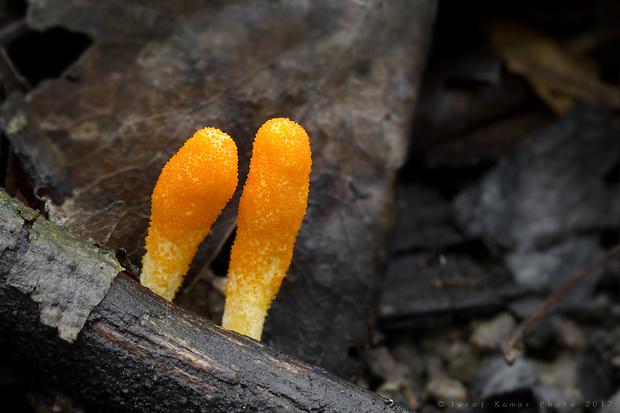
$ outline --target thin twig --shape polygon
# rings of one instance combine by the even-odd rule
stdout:
[[[29,28],[27,24],[25,19],[21,19],[23,20],[18,20],[0,29],[0,45],[4,44],[28,32]]]
[[[19,90],[25,93],[30,89],[26,81],[20,78],[7,55],[6,49],[3,46],[7,43],[28,32],[29,28],[25,19],[22,19],[14,22],[0,29],[0,85],[3,89],[3,94],[5,98],[11,94],[14,90]]]
[[[0,47],[0,84],[3,88],[4,96],[8,97],[13,91],[18,90],[26,94],[30,88],[26,80],[20,76],[7,55],[5,50]]]
[[[590,264],[577,273],[546,298],[519,327],[510,339],[506,345],[504,355],[505,359],[508,364],[512,365],[522,352],[516,347],[523,337],[539,319],[543,317],[549,308],[556,303],[569,291],[582,281],[590,276],[594,272],[613,260],[620,256],[620,243],[607,251],[605,255]]]

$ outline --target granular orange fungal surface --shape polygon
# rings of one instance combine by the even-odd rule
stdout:
[[[217,129],[206,128],[197,131],[169,161],[164,167],[153,192],[151,208],[151,221],[146,243],[147,252],[143,259],[141,282],[158,294],[171,300],[180,286],[200,243],[208,233],[213,223],[233,194],[238,183],[237,162],[237,149],[234,142],[228,135]]]
[[[291,262],[294,243],[306,211],[311,165],[311,153],[308,135],[302,127],[288,119],[278,118],[267,122],[259,129],[254,142],[250,170],[243,192],[239,208],[237,235],[231,253],[225,312],[223,326],[259,338],[266,312],[277,292]],[[262,320],[247,320],[247,316],[258,317],[262,316]],[[248,328],[254,332],[241,331]],[[260,323],[260,331],[255,331]]]

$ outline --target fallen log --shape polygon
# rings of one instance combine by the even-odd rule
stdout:
[[[45,220],[42,216],[13,199],[0,188],[0,350],[3,357],[9,357],[20,366],[20,373],[40,392],[62,396],[73,408],[89,412],[172,412],[189,411],[212,412],[275,412],[403,412],[407,410],[391,401],[339,378],[320,368],[310,366],[247,337],[228,331],[157,296],[126,275],[111,251]]]

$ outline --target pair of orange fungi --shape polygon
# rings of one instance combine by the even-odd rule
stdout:
[[[308,136],[302,127],[288,119],[278,118],[266,122],[258,131],[254,141],[249,174],[240,200],[236,238],[232,249],[226,289],[226,301],[222,326],[259,340],[268,308],[275,297],[292,259],[293,246],[306,210],[311,164],[311,154]],[[218,129],[206,128],[196,132],[164,167],[153,192],[151,211],[151,221],[146,240],[146,253],[143,259],[141,283],[168,300],[172,300],[181,284],[200,243],[208,233],[212,224],[235,192],[237,184],[237,149],[232,139]]]

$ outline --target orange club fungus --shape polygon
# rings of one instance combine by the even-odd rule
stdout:
[[[232,250],[226,290],[226,301],[223,318],[223,327],[260,340],[267,311],[276,295],[290,265],[294,244],[306,211],[311,165],[311,153],[308,135],[302,127],[288,119],[278,118],[267,121],[258,131],[254,141],[249,173],[240,202],[236,237]],[[197,132],[165,166],[153,192],[150,225],[146,243],[141,282],[160,296],[172,300],[181,284],[200,243],[209,231],[210,227],[233,194],[237,185],[237,149],[231,138],[217,129],[206,128]]]
[[[294,244],[306,211],[311,165],[311,152],[308,135],[302,127],[288,119],[278,118],[267,121],[257,132],[254,142],[249,174],[240,200],[236,238],[232,249],[226,289],[226,301],[222,326],[260,340],[267,311],[276,295],[290,265]]]
[[[170,160],[164,167],[153,191],[151,206],[151,219],[146,240],[146,253],[143,259],[143,267],[141,275],[141,283],[162,297],[172,300],[180,286],[200,243],[210,231],[210,227],[232,196],[238,184],[238,161],[237,148],[233,140],[226,134],[216,128],[205,128],[196,132]]]

